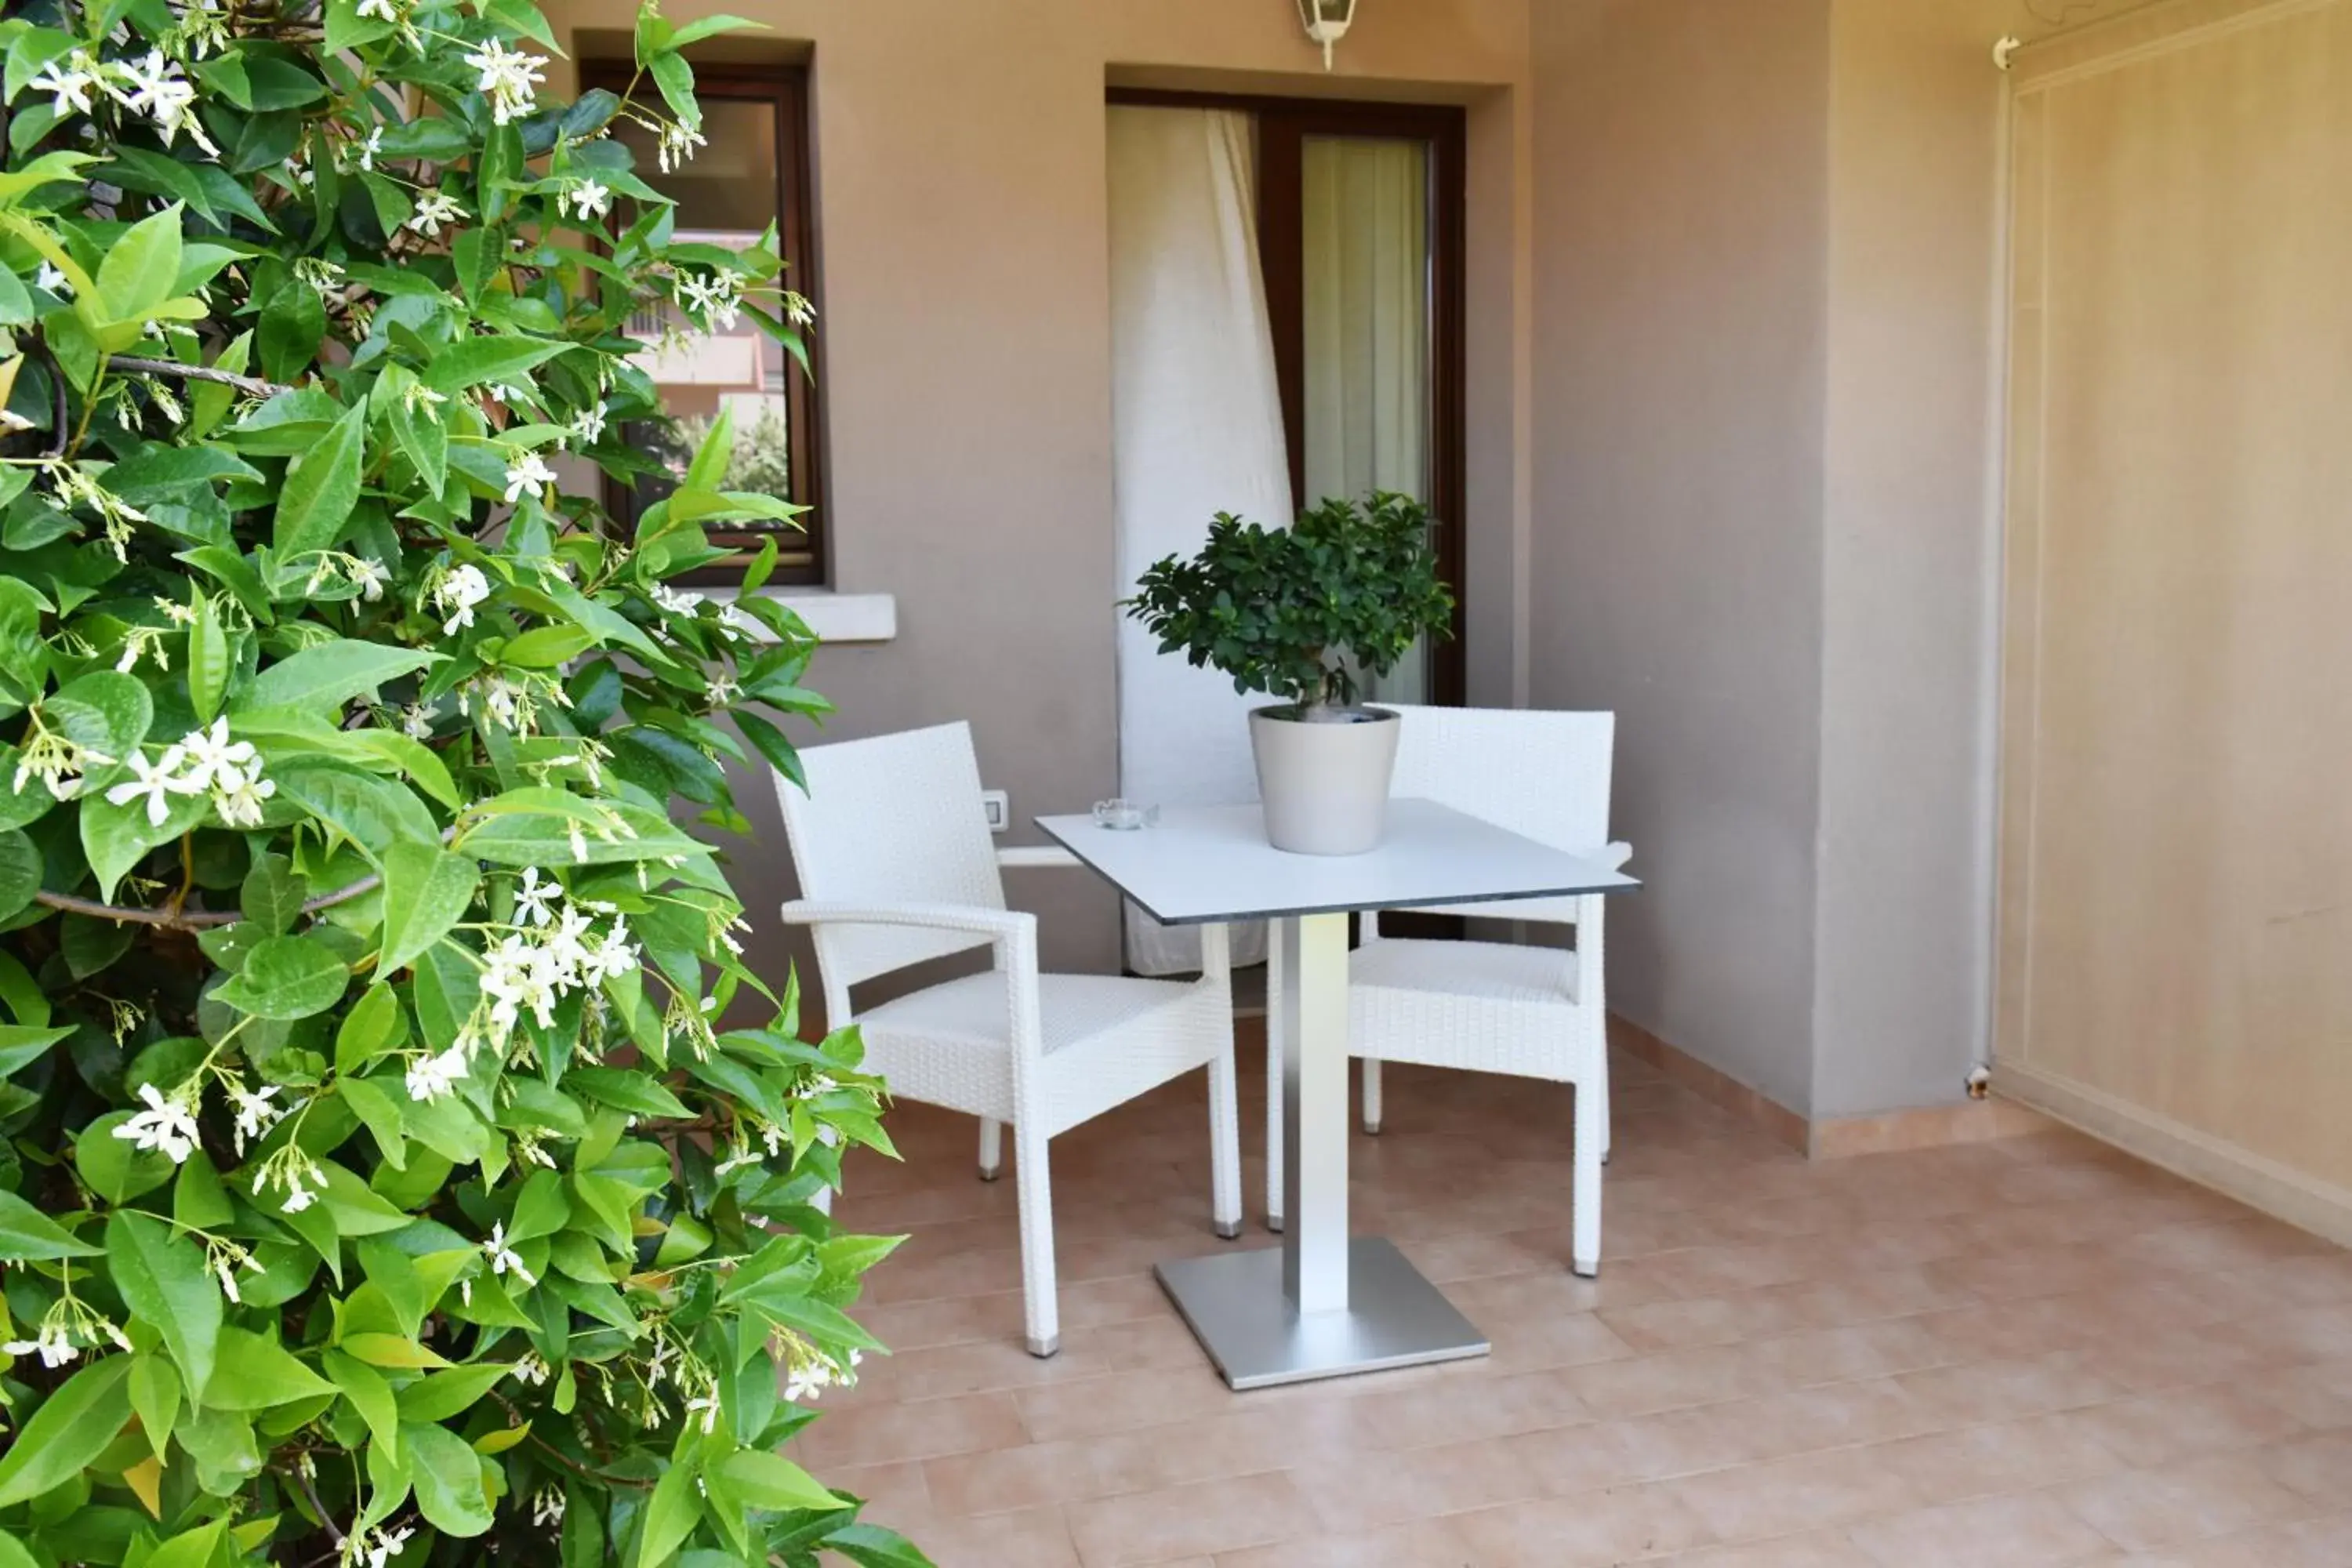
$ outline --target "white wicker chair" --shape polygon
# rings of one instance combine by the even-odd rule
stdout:
[[[980,1176],[992,1181],[1000,1172],[1002,1123],[1013,1126],[1029,1351],[1043,1358],[1059,1348],[1047,1156],[1048,1139],[1198,1067],[1209,1068],[1213,1215],[1219,1236],[1241,1231],[1241,1181],[1226,931],[1203,928],[1204,974],[1192,983],[1038,973],[1034,915],[1006,910],[999,865],[1077,865],[1059,848],[992,850],[969,726],[958,724],[803,750],[807,793],[779,778],[779,798],[803,898],[782,907],[786,922],[812,926],[829,1026],[859,1025],[869,1065],[897,1096],[981,1117]],[[983,945],[994,948],[994,971],[938,984],[856,1013],[850,988],[881,974]]]
[[[1381,934],[1380,914],[1366,916],[1350,964],[1349,1051],[1363,1060],[1364,1123],[1368,1133],[1380,1130],[1382,1059],[1480,1070],[1567,1082],[1576,1087],[1570,1264],[1580,1276],[1595,1276],[1600,1259],[1601,1166],[1610,1149],[1602,896],[1587,896],[1436,909],[1426,912],[1575,926],[1576,950],[1496,942],[1402,940]],[[1615,868],[1631,854],[1625,844],[1606,844],[1613,732],[1612,713],[1454,709],[1386,704],[1402,720],[1392,796],[1433,799],[1559,849],[1591,856]],[[1283,1214],[1281,994],[1279,954],[1268,969],[1268,1224],[1279,1230]]]

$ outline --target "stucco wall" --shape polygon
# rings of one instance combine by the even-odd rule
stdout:
[[[1808,1110],[1811,1089],[1822,590],[1822,510],[1825,331],[1829,0],[1565,0],[1535,6],[1538,521],[1530,577],[1533,704],[1618,711],[1615,817],[1645,887],[1610,910],[1611,1000],[1630,1019],[1791,1108]]]
[[[770,24],[775,41],[810,46],[824,315],[822,326],[835,587],[897,595],[899,634],[891,644],[827,649],[811,678],[842,709],[829,733],[850,737],[961,718],[975,725],[984,778],[1010,791],[1023,843],[1032,815],[1081,809],[1116,788],[1112,505],[1104,98],[1108,79],[1269,92],[1329,92],[1465,102],[1472,109],[1469,552],[1474,689],[1482,700],[1508,700],[1514,667],[1510,571],[1526,537],[1526,0],[1429,0],[1368,7],[1328,79],[1288,5],[1269,0],[729,0],[723,8]],[[1118,952],[1113,901],[1083,874],[1024,872],[1009,887],[1014,902],[1041,911],[1045,961],[1058,967],[1110,968]],[[735,853],[755,923],[755,958],[778,973],[789,952],[761,911],[791,892],[788,858],[766,779],[737,781],[759,837]],[[546,7],[561,37],[629,26],[631,0],[559,0]],[[677,20],[719,6],[675,5]]]

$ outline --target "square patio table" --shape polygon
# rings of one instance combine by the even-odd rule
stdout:
[[[1286,853],[1267,844],[1258,805],[1165,809],[1155,826],[1128,831],[1105,828],[1087,816],[1041,816],[1036,825],[1158,921],[1173,925],[1271,920],[1285,963],[1285,1162],[1288,1213],[1281,1246],[1162,1262],[1154,1272],[1231,1388],[1240,1390],[1484,1355],[1490,1343],[1386,1238],[1350,1236],[1348,1215],[1349,916],[1354,912],[1613,892],[1639,886],[1633,879],[1425,799],[1392,799],[1383,844],[1368,854],[1337,858]]]

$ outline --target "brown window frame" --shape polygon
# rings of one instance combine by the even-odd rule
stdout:
[[[770,103],[776,117],[778,243],[786,263],[782,282],[809,300],[822,319],[821,271],[814,193],[808,68],[804,64],[752,65],[694,62],[698,99]],[[786,355],[785,388],[791,500],[808,509],[802,518],[806,560],[780,561],[769,582],[784,586],[824,586],[830,557],[824,481],[824,403],[819,347],[813,332],[803,337],[810,367],[801,374]],[[737,552],[683,576],[681,581],[711,586],[739,582],[766,531],[710,529],[713,542],[743,545]],[[625,92],[637,73],[625,61],[583,60],[578,73],[581,89]],[[606,476],[603,495],[611,515],[625,522],[634,520],[634,489]],[[658,188],[659,174],[639,170],[640,176]]]
[[[1457,106],[1114,88],[1106,94],[1109,105],[1234,110],[1254,115],[1257,128],[1257,228],[1295,506],[1305,507],[1305,388],[1303,145],[1313,135],[1424,141],[1431,148],[1432,379],[1430,501],[1440,574],[1454,595],[1454,636],[1431,646],[1432,701],[1456,707],[1466,701],[1465,527],[1466,480],[1466,110]]]

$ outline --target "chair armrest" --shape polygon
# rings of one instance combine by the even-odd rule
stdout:
[[[1002,868],[1030,868],[1079,867],[1084,864],[1073,852],[1058,845],[1006,847],[996,851],[997,865]]]
[[[833,924],[903,926],[961,931],[998,938],[1011,937],[1034,930],[1035,917],[1031,913],[964,905],[926,904],[864,906],[795,900],[781,906],[780,916],[785,924],[816,926]]]

